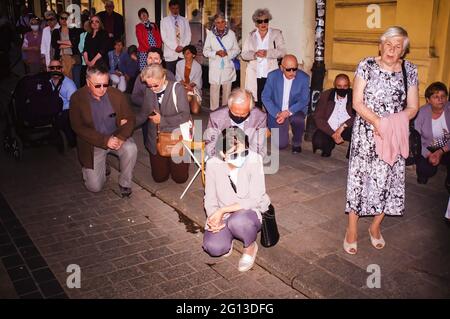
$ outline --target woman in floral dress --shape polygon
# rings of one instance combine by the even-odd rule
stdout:
[[[385,215],[394,216],[402,216],[405,208],[405,159],[399,156],[393,166],[380,159],[375,151],[374,135],[378,134],[381,118],[393,113],[406,112],[409,119],[413,119],[418,110],[419,101],[418,96],[418,82],[417,67],[410,62],[402,59],[409,48],[409,40],[407,32],[400,27],[391,27],[381,36],[379,46],[380,56],[364,58],[359,64],[355,74],[353,93],[353,104],[357,114],[353,128],[347,186],[347,198],[345,211],[349,214],[348,226],[344,240],[344,250],[350,254],[357,254],[357,224],[359,216],[374,216],[373,222],[369,228],[369,233],[372,245],[377,249],[381,249],[386,245],[381,233],[380,226]],[[406,95],[402,65],[404,66],[408,90]]]

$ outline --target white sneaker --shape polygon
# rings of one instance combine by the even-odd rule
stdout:
[[[258,246],[255,240],[254,245],[256,245],[253,256],[252,255],[244,254],[242,256],[239,261],[238,268],[238,269],[240,272],[244,272],[249,270],[253,267],[256,257],[258,249]]]
[[[223,257],[227,257],[231,256],[232,252],[233,252],[233,248],[234,240],[232,240],[231,245],[229,252],[227,252],[227,253],[223,255]]]

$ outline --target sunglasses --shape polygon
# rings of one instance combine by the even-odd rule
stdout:
[[[98,20],[91,20],[91,23],[100,23],[100,21]]]
[[[49,66],[49,69],[52,70],[58,70],[62,69],[62,66]]]
[[[94,88],[99,89],[103,87],[103,88],[107,88],[109,87],[109,83],[103,84],[95,84],[89,80],[88,80]]]
[[[60,19],[61,20],[66,20],[69,18],[67,17],[63,16],[65,17],[61,16]]]
[[[290,72],[295,72],[299,69],[296,67],[292,68],[284,68],[285,71]]]
[[[257,25],[258,24],[262,24],[263,23],[268,24],[269,23],[269,19],[267,19],[261,20],[260,19],[256,20]]]

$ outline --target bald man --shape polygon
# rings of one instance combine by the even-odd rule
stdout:
[[[288,147],[289,143],[289,125],[293,133],[292,146],[292,153],[296,154],[302,151],[301,145],[305,126],[305,120],[309,99],[309,88],[310,80],[308,75],[304,72],[298,69],[298,63],[297,58],[293,55],[288,54],[283,59],[280,68],[269,73],[262,95],[262,100],[268,114],[268,127],[271,129],[279,129],[279,141],[272,140],[280,149],[284,149]]]

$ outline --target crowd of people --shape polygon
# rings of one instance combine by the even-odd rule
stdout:
[[[162,152],[163,134],[175,132],[201,110],[203,82],[202,68],[195,58],[199,53],[209,60],[210,106],[211,111],[204,139],[208,156],[204,203],[207,216],[203,248],[211,256],[229,255],[233,250],[233,240],[241,240],[245,246],[238,266],[240,271],[248,271],[253,265],[258,249],[256,237],[261,228],[262,214],[269,208],[270,200],[265,188],[263,160],[267,153],[268,131],[278,132],[271,141],[272,148],[287,149],[290,144],[293,155],[301,153],[309,99],[310,77],[301,70],[296,56],[287,52],[282,32],[269,26],[272,16],[268,9],[257,9],[252,16],[255,28],[245,40],[241,49],[223,14],[216,14],[201,52],[191,41],[190,23],[179,14],[180,8],[176,0],[169,3],[170,14],[161,20],[161,28],[149,20],[149,13],[144,7],[137,12],[141,22],[135,27],[138,45],[125,48],[123,38],[123,18],[115,12],[112,1],[106,1],[105,12],[90,16],[83,26],[83,33],[67,27],[68,13],[63,12],[57,17],[52,11],[45,14],[47,26],[40,32],[40,21],[34,17],[29,20],[31,30],[24,33],[23,53],[29,72],[36,72],[44,60],[57,86],[61,82],[60,94],[64,101],[63,126],[76,142],[86,188],[95,193],[102,189],[108,174],[106,155],[111,152],[119,156],[120,166],[119,187],[123,197],[132,195],[131,181],[137,156],[137,147],[132,137],[134,129],[142,127],[145,147],[149,153],[152,179],[159,184],[170,178],[177,183],[185,183],[189,177],[189,163],[179,159],[182,152],[176,156],[168,156]],[[380,231],[384,216],[403,216],[405,209],[405,171],[409,130],[414,128],[421,136],[421,154],[415,157],[418,183],[423,184],[436,174],[438,165],[446,165],[448,173],[445,186],[450,192],[450,106],[447,87],[439,82],[431,84],[425,91],[427,103],[419,109],[418,77],[417,66],[405,59],[409,46],[408,33],[400,27],[391,27],[380,37],[379,56],[364,58],[357,66],[352,90],[350,78],[345,74],[337,74],[333,88],[322,92],[314,117],[317,128],[312,137],[313,153],[320,149],[322,157],[330,157],[335,146],[348,141],[349,168],[345,211],[348,215],[348,225],[342,246],[348,254],[357,254],[357,224],[360,217],[370,216],[374,218],[368,230],[373,247],[380,250],[387,245]],[[232,90],[232,82],[236,80],[235,59],[239,56],[248,63],[244,87]],[[132,102],[139,107],[139,112],[134,114],[127,98],[122,92],[130,93]]]

